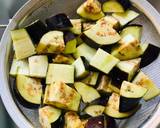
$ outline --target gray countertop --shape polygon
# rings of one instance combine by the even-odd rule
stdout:
[[[6,24],[8,23],[8,19],[10,19],[14,14],[27,0],[0,0],[0,24]],[[0,99],[0,128],[16,128],[16,127],[6,112],[4,107]],[[149,1],[160,13],[160,0],[149,0]],[[3,34],[4,28],[1,28],[0,31],[0,39],[2,34]]]

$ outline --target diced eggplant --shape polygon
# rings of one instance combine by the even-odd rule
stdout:
[[[119,112],[120,99],[120,95],[115,93],[112,93],[111,97],[110,97],[105,109],[104,113],[109,116],[115,118],[120,119],[130,117],[132,115],[138,110],[140,106],[138,106],[132,110],[127,112]]]
[[[76,91],[77,90],[75,90],[64,83],[62,82],[57,82],[59,81],[52,83],[49,87],[48,98],[44,101],[47,101],[47,105],[48,104],[52,105],[58,108],[69,110],[76,111],[78,111],[79,106],[81,97]],[[46,95],[47,97],[47,94]]]
[[[83,32],[84,31],[85,31],[89,29],[95,25],[95,23],[93,22],[86,22],[82,23]]]
[[[94,117],[102,115],[105,109],[105,107],[101,105],[91,105],[87,107],[86,107],[84,111],[89,115],[93,117]]]
[[[48,65],[48,57],[44,55],[38,55],[40,56],[37,55],[35,56],[33,56],[28,58],[29,64],[29,72],[31,77],[44,78],[46,77]]]
[[[147,101],[152,99],[159,95],[160,95],[160,90],[150,78],[145,74],[141,71],[140,71],[135,78],[134,77],[133,83],[143,87],[149,90],[147,92],[143,97],[143,99]]]
[[[100,98],[100,95],[97,90],[92,87],[89,86],[81,82],[76,82],[75,81],[74,86],[78,92],[82,97],[83,102],[85,103],[89,103],[96,99]]]
[[[39,109],[39,121],[42,127],[43,128],[51,128],[51,124],[58,120],[58,118],[59,118],[61,114],[61,110],[50,106],[46,106]]]
[[[75,112],[70,112],[72,111],[68,112],[65,114],[65,124],[64,128],[85,128],[82,123],[82,122],[79,117]]]
[[[155,60],[157,59],[160,53],[160,47],[158,47],[152,44],[148,44],[148,46],[142,56],[142,58],[140,66],[141,68],[146,66],[150,64]]]
[[[96,52],[96,50],[88,46],[88,45],[84,43],[80,45],[77,47],[77,48],[76,52],[73,54],[75,58],[79,58],[80,56],[84,56],[90,63],[90,61],[95,54]]]
[[[104,25],[109,26],[117,30],[118,28],[119,30],[120,25],[118,20],[112,16],[107,15],[96,22],[98,23],[96,24],[99,24],[103,26]]]
[[[100,115],[102,116],[93,117],[89,118],[86,124],[86,127],[84,128],[107,128],[107,124],[106,119],[104,115]]]
[[[143,26],[142,25],[132,24],[130,25],[129,25],[122,29],[121,33],[120,31],[121,38],[122,38],[128,35],[129,34],[133,35],[139,42],[141,39],[142,34],[142,30]]]
[[[99,73],[97,72],[90,72],[88,76],[80,81],[82,82],[89,85],[94,86],[96,85],[99,77]]]
[[[29,76],[29,67],[28,60],[24,59],[25,60],[20,60],[14,59],[13,58],[11,67],[10,71],[10,75],[13,76],[20,75],[24,75]]]
[[[112,71],[111,71],[109,75],[112,79],[112,83],[114,83],[116,85],[121,85],[121,84],[124,80],[129,81],[131,81],[134,76],[137,72],[139,68],[140,64],[141,58],[136,58],[138,59],[134,59],[125,61],[121,61],[115,66],[117,67],[114,67]]]
[[[29,105],[34,106],[38,107],[41,103],[42,91],[42,86],[40,81],[41,80],[32,78],[22,75],[17,75],[16,80],[16,92],[19,97],[19,99],[24,100],[24,103],[27,102],[29,103],[27,104],[26,105],[28,106],[24,106],[27,107],[29,106],[30,109],[30,106]],[[25,105],[26,104],[22,104],[23,105]],[[21,103],[21,101],[19,102]]]
[[[121,26],[124,26],[139,16],[140,15],[136,12],[132,10],[128,10],[123,13],[113,13],[112,16],[116,18],[119,22]]]
[[[121,86],[120,93],[120,100],[119,111],[122,112],[127,112],[132,110],[137,107],[141,98],[146,94],[147,90],[146,88],[142,87],[132,83],[125,81],[124,80]]]
[[[129,9],[131,7],[131,3],[130,0],[118,0],[118,2],[122,5],[125,10]]]
[[[119,61],[118,59],[108,53],[103,50],[99,48],[93,58],[91,59],[90,64],[92,66],[105,73],[106,74],[108,74],[111,70]]]
[[[77,40],[74,34],[70,32],[65,32],[64,35],[64,40],[66,45],[64,50],[63,53],[66,54],[71,54],[75,52],[76,50]]]
[[[103,17],[104,17],[104,13],[102,12],[101,5],[98,0],[87,0],[86,2],[81,5],[80,6],[77,10],[77,14],[78,14],[82,17],[86,19],[93,20],[97,20]]]
[[[104,75],[103,74],[98,85],[97,89],[100,93],[104,94],[105,93],[112,93],[112,90],[108,87],[110,82],[110,78],[108,76]]]
[[[68,56],[64,56],[64,55],[59,54],[57,55],[56,56],[53,60],[52,58],[53,63],[64,64],[71,64],[75,61],[73,57],[69,55]]]
[[[65,47],[63,36],[64,35],[63,32],[59,31],[51,31],[49,32],[44,35],[43,36],[40,41],[36,49],[38,53],[38,54],[51,53],[56,53],[56,54],[60,53],[64,51]]]
[[[117,1],[113,0],[108,0],[110,1],[106,1],[105,4],[104,2],[102,7],[103,11],[103,12],[108,13],[115,13],[113,12],[123,13],[125,11],[122,5]]]
[[[17,60],[24,59],[30,56],[35,54],[36,52],[36,51],[31,39],[30,38],[26,30],[24,29],[20,29],[16,30],[12,30],[11,32],[11,36],[13,41],[13,45],[15,52],[16,58]]]
[[[99,22],[88,30],[84,32],[81,36],[82,40],[90,46],[94,48],[98,48],[102,46],[108,45],[116,43],[121,39],[120,35],[116,32],[116,30],[112,28],[110,24],[108,26],[107,22],[105,22],[99,21]]]
[[[68,18],[66,14],[62,13],[55,15],[50,17],[46,19],[46,23],[48,27],[49,30],[68,30],[72,27],[73,27],[72,23],[71,23],[69,18]]]
[[[70,20],[73,26],[70,30],[72,33],[73,31],[73,33],[78,35],[82,33],[82,23],[81,19],[72,19]]]
[[[69,84],[73,84],[74,82],[74,67],[73,65],[59,64],[49,64],[48,69],[47,75],[46,78],[46,84],[51,84],[53,82],[57,81],[61,81]]]
[[[127,36],[123,37],[115,47],[114,46],[111,52],[111,56],[112,55],[116,57],[121,60],[127,60],[136,58],[142,55],[143,52],[139,42],[133,35],[129,34]]]
[[[89,73],[88,69],[89,65],[88,61],[84,58],[86,57],[80,57],[76,60],[75,61],[73,64],[73,65],[75,69],[75,78],[79,79],[82,78],[86,77]]]
[[[38,44],[41,38],[44,34],[48,32],[48,30],[46,26],[42,21],[38,20],[35,21],[27,26],[25,28],[30,36],[32,40],[35,44]]]

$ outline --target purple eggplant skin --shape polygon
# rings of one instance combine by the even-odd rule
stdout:
[[[119,88],[120,88],[123,81],[126,80],[128,81],[128,74],[125,72],[120,70],[119,68],[115,67],[114,67],[109,74],[109,75],[112,79],[112,82],[111,83]]]
[[[66,31],[64,33],[64,42],[66,43],[76,38],[76,37],[72,32]]]
[[[13,94],[15,98],[16,101],[24,107],[30,109],[37,109],[41,106],[40,105],[31,103],[25,100],[19,93],[15,85],[12,90],[13,90]]]
[[[140,68],[142,68],[150,64],[155,60],[157,59],[160,53],[160,47],[158,47],[152,44],[149,44],[146,50],[142,56],[141,58],[143,59],[141,59]]]
[[[90,65],[86,58],[83,56],[81,56],[81,58],[86,69],[89,70]]]
[[[100,115],[102,116],[93,117],[89,118],[87,123],[85,127],[86,128],[107,128],[107,123],[104,115]]]
[[[105,128],[118,128],[116,123],[115,119],[111,117],[109,117],[105,118],[107,119],[107,127]]]
[[[122,112],[127,112],[132,110],[136,108],[139,104],[139,102],[141,98],[128,98],[121,96],[120,97],[120,102],[119,111]]]
[[[44,34],[48,32],[48,30],[46,26],[42,21],[38,20],[25,27],[25,29],[26,29],[34,44],[38,44],[41,38]]]
[[[45,20],[49,30],[63,30],[61,31],[66,30],[67,30],[72,27],[73,27],[73,26],[66,14],[62,13],[55,15],[50,17]]]
[[[86,44],[93,48],[97,49],[101,47],[101,46],[102,45],[98,44],[91,39],[89,38],[84,34],[83,33],[80,37]]]
[[[118,2],[122,5],[125,10],[129,9],[131,7],[131,3],[130,0],[118,0]]]
[[[99,105],[106,106],[107,102],[108,102],[109,98],[111,95],[111,93],[104,93],[106,94],[101,94],[101,97],[91,102],[90,105],[97,105],[98,104]]]

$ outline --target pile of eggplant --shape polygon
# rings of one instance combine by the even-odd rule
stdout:
[[[116,128],[117,126],[115,119],[121,119],[130,117],[132,115],[141,107],[140,100],[148,101],[154,98],[160,94],[160,90],[148,76],[140,70],[142,68],[150,64],[157,58],[160,52],[160,48],[151,44],[141,43],[143,25],[130,23],[140,15],[130,8],[132,4],[127,0],[108,0],[101,2],[97,0],[86,0],[77,10],[77,14],[81,17],[78,19],[70,19],[66,14],[62,13],[49,17],[44,22],[37,20],[25,27],[10,31],[13,42],[14,55],[10,71],[10,75],[16,79],[16,83],[13,89],[14,95],[17,99],[17,101],[25,107],[39,110],[39,121],[42,127],[43,128]]]

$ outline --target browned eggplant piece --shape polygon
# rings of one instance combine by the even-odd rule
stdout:
[[[39,107],[41,103],[42,93],[42,85],[40,81],[40,79],[31,78],[27,76],[21,75],[17,75],[16,80],[16,85],[13,89],[13,90],[15,94],[15,96],[20,104],[27,108],[37,108]]]
[[[41,38],[44,34],[48,32],[48,30],[46,26],[42,21],[38,20],[35,21],[29,25],[25,27],[32,40],[35,44],[38,44]]]
[[[66,14],[62,13],[55,15],[50,17],[46,19],[46,23],[48,27],[49,30],[69,30],[72,26],[73,28],[73,26]]]
[[[85,128],[107,128],[107,124],[106,119],[104,115],[100,115],[102,116],[93,117],[89,118]]]
[[[155,60],[156,60],[160,53],[160,47],[158,47],[152,44],[149,44],[147,48],[142,56],[142,58],[140,66],[141,68],[146,66],[150,64]]]

